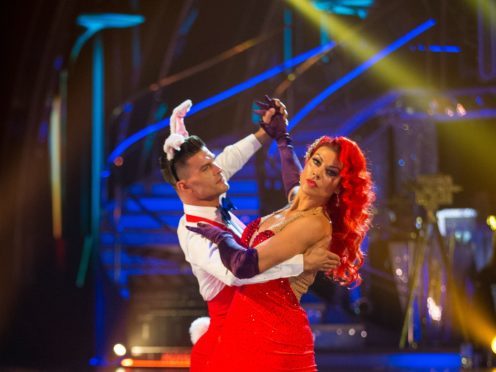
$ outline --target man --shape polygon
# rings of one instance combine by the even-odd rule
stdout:
[[[189,135],[184,126],[184,117],[191,106],[191,101],[186,101],[175,109],[171,118],[171,135],[166,141],[164,148],[165,155],[161,159],[161,169],[164,179],[173,186],[184,205],[185,214],[179,222],[178,233],[179,241],[187,261],[191,264],[193,273],[198,279],[201,295],[208,304],[210,323],[208,330],[194,345],[191,357],[191,371],[201,371],[206,369],[222,327],[222,321],[228,310],[234,291],[234,286],[263,282],[275,279],[300,275],[304,269],[309,270],[321,269],[329,260],[327,249],[314,249],[311,254],[297,256],[250,279],[238,279],[222,265],[217,246],[199,235],[186,229],[186,226],[196,226],[196,222],[205,222],[232,231],[238,238],[244,229],[244,225],[231,213],[219,208],[220,198],[229,188],[228,179],[239,170],[262,145],[271,139],[262,127],[255,133],[226,148],[219,156],[215,157],[200,138]],[[263,120],[269,127],[275,109],[265,110]]]

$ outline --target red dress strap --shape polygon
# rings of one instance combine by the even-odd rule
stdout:
[[[225,225],[215,221],[199,216],[192,215],[186,214],[186,221],[189,222],[194,223],[201,222],[205,222],[212,225],[220,228],[227,231],[229,230]]]
[[[213,220],[208,219],[204,217],[186,214],[185,214],[187,222],[196,223],[200,222],[204,222],[210,224],[228,232],[230,232],[233,236],[237,243],[243,245],[243,244],[240,238],[230,229],[226,226],[220,223]]]

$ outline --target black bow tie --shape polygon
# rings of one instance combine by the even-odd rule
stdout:
[[[237,209],[229,198],[225,197],[222,197],[220,206],[218,208],[220,212],[223,221],[227,224],[230,222],[231,218],[229,211]]]

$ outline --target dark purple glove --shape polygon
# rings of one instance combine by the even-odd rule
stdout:
[[[278,148],[280,157],[281,165],[281,172],[285,195],[289,197],[289,194],[293,188],[299,184],[300,178],[300,174],[302,170],[301,164],[296,154],[292,145],[289,143],[287,144],[278,144]]]
[[[198,223],[196,227],[185,226],[190,231],[200,234],[218,246],[221,259],[224,266],[238,278],[243,279],[250,278],[258,274],[259,274],[258,259],[258,254],[257,250],[250,247],[246,248],[238,244],[231,233],[220,228],[208,224]]]
[[[275,139],[277,143],[281,162],[281,168],[282,178],[285,194],[289,196],[290,191],[299,184],[299,179],[302,168],[301,164],[296,154],[292,145],[292,141],[287,130],[286,120],[276,105],[275,100],[266,95],[264,98],[265,102],[257,101],[257,105],[261,107],[261,110],[256,110],[255,112],[263,116],[265,112],[271,108],[276,109],[276,113],[273,116],[270,123],[266,124],[261,120],[260,124],[269,136]]]
[[[275,139],[278,145],[284,143],[289,144],[291,143],[291,139],[287,130],[286,120],[281,111],[283,108],[277,106],[275,100],[266,95],[264,98],[265,102],[260,101],[256,101],[256,104],[262,109],[253,111],[262,117],[270,108],[275,108],[275,114],[273,115],[269,124],[266,123],[261,119],[259,123],[264,130],[271,138]]]

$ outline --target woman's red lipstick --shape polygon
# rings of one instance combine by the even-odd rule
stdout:
[[[316,182],[310,179],[307,179],[306,181],[309,186],[312,187],[317,187],[317,186]]]

